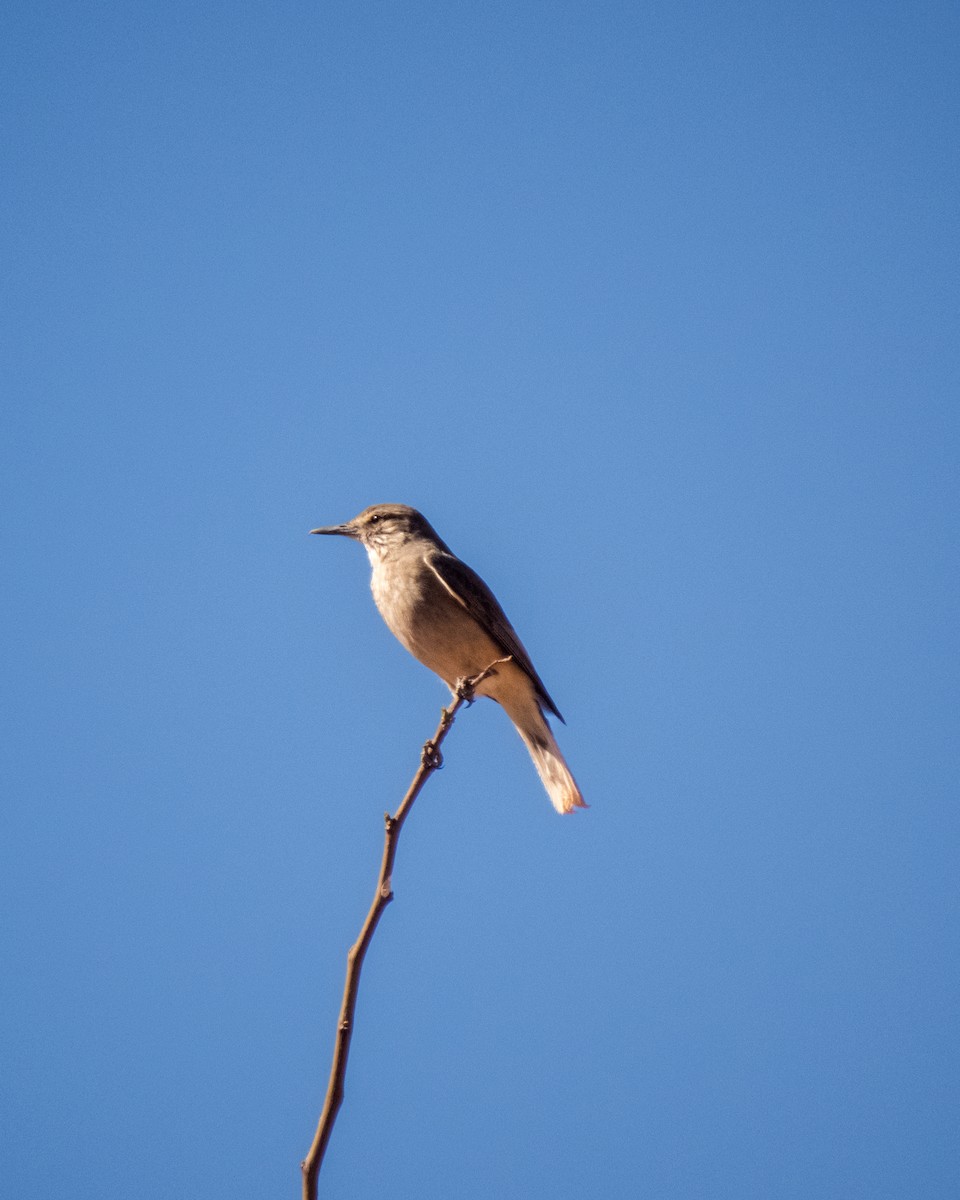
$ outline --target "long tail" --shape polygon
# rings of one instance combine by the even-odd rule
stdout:
[[[528,749],[534,764],[552,803],[559,813],[571,813],[574,809],[587,807],[579,788],[563,757],[552,731],[544,717],[537,711],[536,720],[528,718],[523,724],[515,721],[516,727]]]

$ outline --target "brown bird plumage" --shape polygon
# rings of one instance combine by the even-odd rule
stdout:
[[[478,674],[497,659],[509,656],[510,661],[498,665],[477,687],[477,693],[495,699],[508,713],[529,751],[555,809],[562,813],[587,805],[564,760],[544,714],[545,709],[564,720],[535,669],[528,654],[491,590],[471,568],[456,557],[420,512],[403,504],[374,504],[345,524],[314,529],[311,533],[347,536],[360,542],[367,551],[372,567],[371,587],[377,607],[389,628],[410,653],[441,677],[453,691],[458,681]]]

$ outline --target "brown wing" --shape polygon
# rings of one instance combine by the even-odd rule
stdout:
[[[427,564],[435,573],[445,588],[466,610],[504,652],[512,657],[534,684],[539,698],[545,707],[563,723],[564,719],[547,692],[523,645],[492,592],[479,575],[454,555],[432,550],[426,557]]]

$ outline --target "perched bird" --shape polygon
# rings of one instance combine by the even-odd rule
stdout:
[[[563,814],[586,805],[544,715],[544,708],[563,721],[518,637],[492,592],[478,575],[454,555],[419,511],[402,504],[377,504],[342,524],[313,529],[312,534],[339,535],[358,540],[366,549],[372,568],[371,588],[377,606],[388,627],[411,654],[442,678],[455,693],[458,682],[480,674],[498,659],[509,658],[498,665],[476,686],[476,693],[496,700],[505,710],[526,745],[554,807]]]

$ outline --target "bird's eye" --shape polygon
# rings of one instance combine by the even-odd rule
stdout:
[[[380,514],[373,514],[370,518],[370,523],[376,522],[380,520]]]

